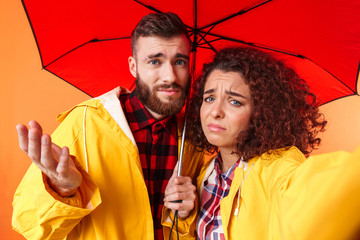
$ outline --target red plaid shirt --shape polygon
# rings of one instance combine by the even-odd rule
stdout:
[[[215,158],[214,163],[214,167],[211,173],[207,179],[204,179],[204,187],[202,191],[201,201],[200,212],[197,224],[197,228],[198,240],[225,240],[223,225],[221,219],[220,204],[221,200],[227,196],[230,190],[231,185],[234,175],[234,171],[239,164],[240,159],[229,169],[226,172],[222,173],[221,170],[222,159],[219,153]]]
[[[154,223],[154,239],[163,240],[163,235],[161,221],[161,216],[165,189],[172,174],[174,168],[178,159],[178,146],[176,117],[172,115],[161,120],[156,120],[146,109],[139,99],[134,91],[133,93],[121,95],[120,99],[124,112],[133,134],[139,151],[141,164],[145,181],[148,191]]]

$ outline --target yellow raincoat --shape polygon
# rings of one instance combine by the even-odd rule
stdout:
[[[152,215],[146,186],[144,181],[137,147],[121,107],[118,97],[125,89],[118,88],[98,98],[89,100],[58,116],[58,120],[62,122],[52,135],[53,142],[60,146],[68,146],[71,154],[75,157],[84,177],[83,183],[74,197],[62,198],[48,186],[40,171],[33,163],[30,167],[19,186],[15,194],[13,204],[14,209],[12,221],[13,229],[20,233],[28,239],[93,239],[152,240],[154,235]],[[195,176],[199,173],[202,156],[194,153],[191,145],[185,145],[184,156],[183,175]]]
[[[229,240],[239,239],[254,240],[308,240],[312,239],[321,240],[360,239],[360,147],[355,153],[338,152],[314,156],[307,159],[295,146],[287,150],[282,150],[281,157],[270,154],[264,154],[260,157],[256,157],[249,161],[245,171],[243,165],[235,169],[234,176],[228,196],[222,199],[220,205],[221,217],[224,230],[225,238]],[[214,167],[214,161],[210,161],[203,168],[198,178],[198,192],[201,193],[204,185],[204,180],[207,179]],[[237,206],[239,206],[238,218],[234,216]],[[237,198],[240,191],[240,199]]]

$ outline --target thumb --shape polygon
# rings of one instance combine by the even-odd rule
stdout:
[[[175,166],[173,172],[172,177],[176,177],[178,174],[178,169],[179,161],[178,161]]]
[[[178,161],[175,166],[172,174],[167,185],[167,187],[171,186],[173,183],[175,177],[177,177],[178,167]]]

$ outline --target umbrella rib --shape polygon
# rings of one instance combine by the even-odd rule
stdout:
[[[349,86],[334,75],[329,71],[318,64],[312,60],[300,54],[295,53],[287,52],[283,50],[275,49],[270,47],[264,46],[262,46],[259,44],[254,43],[246,42],[242,40],[235,39],[211,33],[208,33],[209,35],[214,36],[220,38],[216,40],[218,40],[221,39],[239,43],[250,46],[268,50],[274,52],[282,53],[283,54],[292,56],[310,61],[319,67],[332,76],[338,81],[355,94],[357,94],[357,92],[355,91]],[[359,64],[359,69],[360,67],[360,62]]]
[[[21,0],[24,9],[29,23],[35,40],[39,54],[40,55],[41,65],[44,67],[42,54],[41,53],[40,48],[34,28],[32,22],[30,18],[30,16],[26,7],[25,1],[23,0]]]
[[[94,96],[88,93],[84,90],[80,88],[74,84],[63,78],[58,75],[52,71],[51,71],[47,69],[44,69],[60,79],[72,86],[85,94],[93,98]]]
[[[68,51],[55,59],[46,65],[43,65],[44,69],[45,68],[52,64],[58,60],[69,54],[77,49],[86,45],[86,44],[98,42],[107,41],[119,40],[126,39],[130,39],[130,37],[124,37],[120,38],[106,39],[93,39],[74,48]]]
[[[214,42],[221,40],[221,38],[216,38],[218,39],[208,40],[207,41],[211,43]],[[200,45],[198,46],[203,45],[207,43],[203,43],[199,44]]]
[[[163,13],[161,11],[149,5],[147,5],[137,0],[133,0],[136,2],[140,4],[141,5],[142,5],[150,10],[154,11],[158,13]]]
[[[206,33],[205,32],[203,36],[201,35],[202,36],[200,40],[198,42],[199,44],[201,40],[205,40],[205,37],[209,34],[207,33],[211,32],[211,30],[217,25],[213,25]]]
[[[251,7],[247,9],[243,9],[238,12],[231,15],[215,22],[204,26],[199,29],[202,30],[211,26],[214,26],[219,24],[230,19],[235,17],[246,13],[252,10],[268,3],[272,1],[273,0],[267,0],[263,2]]]
[[[307,58],[302,55],[294,53],[288,52],[281,50],[276,49],[265,46],[262,46],[259,44],[254,43],[250,42],[246,42],[242,40],[230,38],[230,37],[223,36],[212,33],[209,33],[207,34],[215,37],[219,37],[218,38],[217,40],[221,39],[225,40],[239,43],[251,46],[268,50],[281,53],[288,55],[294,56],[300,58],[304,59]]]
[[[197,0],[194,0],[194,13],[193,11],[194,17],[194,24],[193,33],[194,33],[192,45],[191,52],[196,52],[196,49],[198,45],[197,38],[197,34],[198,36],[199,30],[197,24]],[[193,62],[193,71],[195,71],[194,67],[195,67],[194,60]]]
[[[205,46],[204,46],[198,46],[198,48],[205,49],[213,50],[209,47]]]
[[[205,43],[203,44],[207,44],[216,54],[217,50],[211,45],[211,43],[205,39],[205,36],[201,36],[203,35],[199,32],[199,36],[200,34],[202,41],[203,39]],[[198,47],[199,45],[200,40],[197,45]]]

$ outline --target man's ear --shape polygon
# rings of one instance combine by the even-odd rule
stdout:
[[[130,73],[134,76],[132,77],[136,78],[137,76],[136,65],[136,61],[134,57],[132,56],[131,55],[128,59]]]

